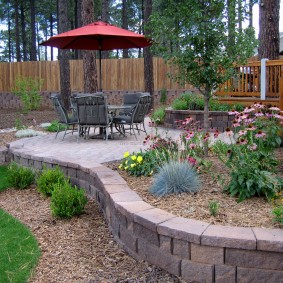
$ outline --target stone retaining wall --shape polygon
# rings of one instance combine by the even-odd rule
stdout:
[[[22,104],[19,98],[19,97],[12,93],[5,92],[1,92],[3,93],[0,93],[0,109],[20,109],[22,108]],[[107,95],[108,102],[111,104],[121,104],[123,99],[123,94],[127,92],[123,91],[116,90],[118,91],[104,91],[105,95]],[[50,96],[51,92],[41,92],[42,101],[41,102],[41,107],[44,108],[52,108],[52,103],[50,99]],[[186,90],[167,90],[167,104],[169,104],[182,93]],[[154,99],[155,107],[159,106],[160,104],[161,90],[157,91],[154,92]],[[137,92],[135,91],[127,91],[130,92]]]
[[[204,120],[203,115],[203,111],[195,110],[178,110],[166,109],[165,111],[165,115],[164,126],[168,128],[176,128],[176,124],[175,121],[182,120],[183,120],[188,117],[192,117],[194,121],[199,121],[200,123],[200,127],[204,128],[203,127],[203,122]],[[210,124],[210,128],[217,129],[222,132],[228,127],[231,127],[231,124],[234,119],[234,115],[228,115],[228,112],[218,111],[211,111],[209,112]]]
[[[246,228],[212,225],[201,221],[183,218],[153,207],[142,200],[140,196],[129,188],[126,182],[119,174],[104,166],[100,165],[93,167],[92,163],[87,164],[73,163],[48,157],[33,156],[32,152],[27,152],[19,148],[13,148],[9,150],[5,148],[0,148],[0,162],[13,160],[19,164],[41,170],[45,166],[50,169],[58,165],[65,175],[70,177],[72,183],[84,189],[90,197],[95,197],[118,244],[132,256],[139,260],[145,260],[189,282],[241,283],[246,282],[278,283],[283,282],[283,229]]]

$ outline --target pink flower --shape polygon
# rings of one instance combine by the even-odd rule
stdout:
[[[249,149],[253,151],[255,151],[257,148],[257,146],[254,142],[253,144],[248,146]]]
[[[257,138],[262,138],[266,136],[266,133],[265,133],[260,130],[259,130],[257,134],[254,136]]]
[[[233,135],[233,130],[232,132],[230,128],[226,128],[225,133],[226,135],[230,137],[231,136]]]
[[[249,124],[246,129],[247,130],[254,130],[257,128],[251,124]]]
[[[191,149],[195,149],[196,148],[196,144],[192,143],[189,145],[190,150]]]
[[[265,115],[261,112],[259,112],[255,113],[256,118],[257,117],[261,117]]]
[[[185,139],[189,140],[190,139],[194,137],[194,132],[190,131],[190,133],[189,131],[185,137]]]
[[[216,129],[214,133],[214,138],[217,138],[218,137],[220,133],[218,129]]]
[[[250,113],[255,111],[255,108],[251,107],[246,107],[243,112],[246,113]]]
[[[228,111],[228,115],[239,115],[239,112],[233,109],[229,112]]]
[[[192,164],[194,167],[196,165],[197,161],[195,158],[189,156],[188,158],[188,162]]]
[[[233,120],[232,125],[234,127],[239,127],[240,125],[241,124],[237,121],[239,120]]]
[[[240,144],[243,145],[244,145],[248,143],[247,139],[241,138],[239,141]]]
[[[240,130],[238,133],[239,137],[240,136],[246,135],[247,131],[245,130]]]

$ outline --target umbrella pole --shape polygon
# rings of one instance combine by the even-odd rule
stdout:
[[[100,82],[100,91],[102,91],[102,72],[101,57],[101,49],[99,49],[99,68]]]

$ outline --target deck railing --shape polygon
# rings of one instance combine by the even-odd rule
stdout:
[[[263,67],[260,61],[251,62],[245,65],[235,67],[235,75],[232,77],[227,82],[220,86],[216,93],[217,96],[224,97],[227,99],[252,99],[272,102],[276,102],[283,110],[283,60],[266,60],[266,76],[262,80],[262,69]]]

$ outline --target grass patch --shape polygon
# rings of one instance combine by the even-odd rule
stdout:
[[[20,222],[16,219],[4,211],[5,210],[0,209],[0,270],[0,277],[2,283],[11,282],[26,282],[30,276],[33,269],[36,265],[38,261],[40,254],[40,250],[36,239],[27,227]]]
[[[8,178],[8,166],[0,166],[0,192],[3,191],[8,188],[12,186],[11,185],[9,182],[7,176]]]

